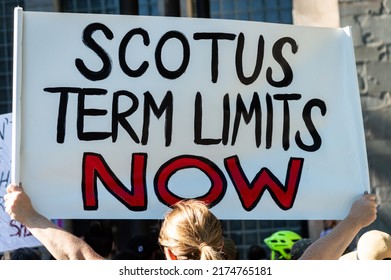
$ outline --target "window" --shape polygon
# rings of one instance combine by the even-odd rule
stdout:
[[[91,13],[110,14],[119,14],[119,0],[68,0],[66,1],[61,1],[61,12],[87,13]]]
[[[163,14],[159,11],[158,0],[139,0],[139,15],[159,16]]]
[[[211,18],[246,20],[291,24],[293,20],[292,17],[292,0],[210,0],[210,10]]]

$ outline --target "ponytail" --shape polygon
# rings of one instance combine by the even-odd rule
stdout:
[[[162,224],[159,236],[159,241],[161,245],[169,248],[174,255],[179,259],[206,260],[219,260],[223,259],[222,251],[223,243],[223,239],[221,223],[213,214],[203,202],[196,200],[183,200],[174,205],[173,209],[167,214]]]

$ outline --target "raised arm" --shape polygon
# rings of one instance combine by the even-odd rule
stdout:
[[[26,226],[33,235],[45,246],[55,259],[67,260],[102,259],[90,246],[81,239],[66,231],[56,225],[36,211],[33,207],[30,199],[21,187],[11,183],[7,188],[7,193],[4,197],[5,201],[5,208],[10,217],[15,220]]]
[[[372,194],[364,194],[362,197],[354,202],[348,215],[344,220],[340,221],[332,231],[323,237],[317,240],[305,251],[300,259],[303,260],[337,260],[341,256],[360,230],[373,222],[376,218],[377,208],[376,197]]]

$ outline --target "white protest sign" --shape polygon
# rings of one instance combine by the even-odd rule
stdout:
[[[352,41],[349,28],[321,28],[240,21],[182,18],[24,12],[20,9],[16,11],[18,19],[16,59],[19,63],[15,73],[15,118],[15,179],[21,181],[40,212],[51,218],[123,218],[128,219],[161,218],[170,205],[183,198],[197,198],[210,202],[212,211],[221,219],[339,219],[346,215],[353,201],[369,188],[367,164],[363,128]]]
[[[6,188],[11,179],[11,153],[12,113],[0,115],[0,252],[10,251],[22,247],[33,247],[41,245],[37,239],[31,235],[27,228],[14,220],[11,220],[10,216],[5,211],[5,207],[4,196],[6,192]]]

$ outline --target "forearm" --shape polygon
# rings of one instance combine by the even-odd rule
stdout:
[[[365,192],[363,196],[354,202],[347,217],[338,223],[331,232],[314,242],[304,253],[300,259],[325,260],[334,260],[339,259],[349,245],[362,228],[366,227],[376,219],[377,213],[377,209],[376,196]]]
[[[36,214],[27,221],[25,225],[36,238],[45,246],[55,259],[64,260],[73,260],[96,259],[101,259],[103,258],[93,251],[91,247],[81,239],[66,231],[54,224],[49,220],[40,214]]]
[[[33,235],[45,246],[55,259],[67,260],[84,259],[102,259],[89,245],[79,238],[57,226],[48,219],[37,212],[33,207],[30,199],[23,190],[23,188],[15,184],[11,184],[7,186],[7,193],[4,197],[5,203],[5,209],[11,218],[26,226]]]
[[[351,219],[346,219],[339,222],[335,228],[329,233],[323,237],[317,240],[305,251],[300,259],[303,260],[337,260],[342,255],[358,233],[361,229],[361,226],[356,223]]]

